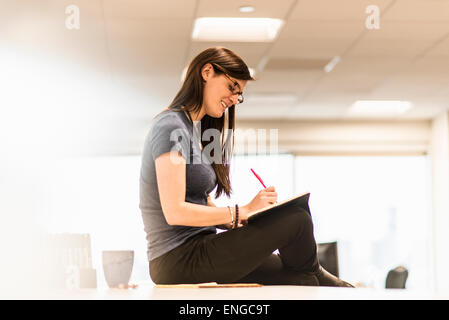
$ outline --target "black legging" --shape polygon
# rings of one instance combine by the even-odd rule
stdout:
[[[262,214],[246,226],[220,233],[201,233],[194,236],[181,245],[161,256],[150,261],[150,274],[153,281],[157,284],[176,284],[214,282],[221,283],[251,282],[269,285],[303,285],[303,273],[314,272],[318,269],[317,249],[314,237],[312,219],[309,212],[301,208],[290,207],[267,214]],[[279,249],[279,255],[272,254],[275,249]]]

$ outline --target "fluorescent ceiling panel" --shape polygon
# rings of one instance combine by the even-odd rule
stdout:
[[[358,100],[351,106],[349,110],[349,114],[354,115],[380,116],[388,116],[399,115],[404,113],[409,110],[412,106],[411,102],[406,101],[386,100]]]
[[[241,42],[269,42],[274,40],[278,34],[280,29],[284,23],[283,20],[271,18],[245,18],[223,17],[202,17],[195,20],[194,26],[192,34],[192,39],[198,41],[218,41]]]

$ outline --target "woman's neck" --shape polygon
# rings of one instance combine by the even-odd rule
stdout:
[[[205,114],[205,112],[203,112],[203,108],[200,108],[202,109],[196,112],[192,111],[188,111],[189,112],[193,122],[201,121]],[[186,111],[183,112],[187,112],[187,110]]]

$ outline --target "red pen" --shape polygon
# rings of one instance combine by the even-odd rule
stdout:
[[[261,183],[265,189],[266,188],[267,188],[262,180],[255,172],[252,168],[250,169],[252,172]]]

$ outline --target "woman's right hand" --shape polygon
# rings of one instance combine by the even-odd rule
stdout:
[[[256,196],[245,206],[248,212],[248,213],[254,211],[264,208],[277,202],[277,193],[274,186],[271,186],[258,192]]]

